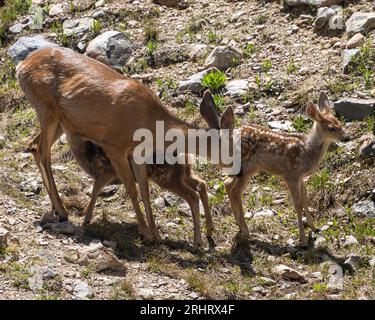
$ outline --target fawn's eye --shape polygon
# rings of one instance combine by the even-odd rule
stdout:
[[[333,127],[328,127],[328,131],[330,132],[334,132],[337,130]]]

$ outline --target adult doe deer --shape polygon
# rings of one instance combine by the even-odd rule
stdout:
[[[133,140],[134,132],[141,128],[147,128],[155,138],[156,122],[163,121],[165,130],[179,129],[184,132],[187,146],[191,142],[196,143],[196,138],[190,142],[187,130],[197,128],[177,118],[165,108],[157,96],[139,81],[125,77],[104,64],[65,48],[43,48],[32,53],[17,66],[17,75],[22,89],[35,110],[40,124],[41,132],[31,143],[35,150],[34,157],[40,171],[54,210],[61,221],[67,220],[68,216],[57,191],[51,167],[51,147],[61,129],[70,136],[77,135],[98,145],[104,150],[118,176],[124,184],[129,194],[137,217],[139,231],[146,240],[156,241],[160,239],[152,213],[149,197],[149,189],[146,164],[138,165],[137,178],[146,213],[148,226],[145,221],[138,202],[136,186],[129,159],[138,143]],[[213,116],[213,110],[205,94],[202,101],[201,112],[209,118]],[[201,241],[199,234],[195,234],[194,243],[198,245]],[[199,223],[199,215],[194,217],[194,224]],[[154,150],[157,150],[154,140]]]
[[[243,235],[249,235],[248,228],[244,219],[242,203],[242,194],[251,177],[261,171],[281,177],[286,183],[293,199],[294,208],[297,213],[299,230],[299,241],[302,246],[307,244],[302,218],[302,214],[304,210],[307,224],[313,231],[317,231],[307,204],[307,194],[303,179],[316,171],[331,141],[348,141],[349,139],[338,119],[331,113],[328,97],[322,92],[319,98],[318,107],[311,102],[308,103],[306,111],[307,115],[314,123],[310,132],[306,135],[292,134],[275,132],[265,127],[254,125],[246,126],[241,128],[241,172],[236,176],[230,176],[225,181],[226,190],[229,197],[233,213]],[[227,118],[225,128],[234,128],[233,119]],[[211,124],[211,119],[205,119],[210,127],[217,127],[217,121]]]

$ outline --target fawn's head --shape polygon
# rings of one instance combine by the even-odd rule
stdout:
[[[201,115],[208,125],[210,129],[234,129],[235,124],[234,123],[234,113],[232,107],[230,106],[226,109],[220,118],[213,98],[209,90],[205,90],[200,106],[200,113]]]
[[[344,130],[342,125],[332,112],[330,107],[330,103],[327,95],[323,92],[321,92],[318,103],[318,107],[313,103],[309,101],[306,109],[306,113],[309,118],[314,121],[315,130],[317,130],[317,133],[321,135],[326,142],[337,141],[346,142],[350,140],[349,136],[347,134]]]

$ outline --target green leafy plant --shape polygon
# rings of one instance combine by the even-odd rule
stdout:
[[[224,86],[224,85],[227,80],[225,73],[219,70],[215,71],[213,71],[206,74],[203,78],[201,82],[203,86],[209,89],[213,92],[217,92],[220,88]]]
[[[214,94],[213,97],[216,107],[221,111],[224,111],[226,103],[226,102],[223,96],[218,94]]]
[[[310,121],[304,118],[303,116],[299,115],[293,119],[292,124],[293,128],[296,129],[297,132],[306,133],[309,129],[309,125]]]
[[[264,72],[268,72],[272,67],[272,61],[269,59],[264,59],[262,63],[262,69]]]
[[[207,34],[208,42],[211,44],[215,44],[219,42],[219,38],[217,34],[214,31],[210,30],[209,30]]]
[[[92,23],[91,28],[92,32],[96,35],[99,34],[102,29],[102,25],[99,20],[94,20]]]
[[[293,58],[292,58],[288,61],[287,68],[287,74],[292,74],[296,72],[297,70],[297,66],[296,68],[295,62]]]

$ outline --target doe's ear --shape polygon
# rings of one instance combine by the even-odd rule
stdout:
[[[235,126],[234,121],[234,114],[233,109],[230,105],[224,112],[220,120],[220,128],[223,129],[234,129]]]
[[[209,90],[205,90],[200,106],[200,113],[206,122],[208,124],[209,128],[220,129],[219,121],[219,117],[216,106],[214,102],[213,98]]]
[[[310,101],[309,101],[307,105],[306,112],[307,116],[312,120],[315,121],[319,121],[321,120],[319,111],[315,104]]]
[[[323,111],[328,112],[330,112],[330,103],[328,98],[326,94],[322,91],[320,94],[318,102],[318,106],[320,111],[323,112]]]

